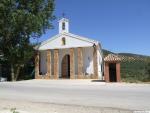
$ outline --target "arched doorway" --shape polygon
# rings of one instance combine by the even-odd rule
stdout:
[[[62,78],[70,78],[70,55],[65,55],[62,60],[61,66]]]

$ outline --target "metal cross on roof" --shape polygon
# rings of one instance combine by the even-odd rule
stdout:
[[[62,17],[65,18],[66,14],[64,13],[62,13]]]

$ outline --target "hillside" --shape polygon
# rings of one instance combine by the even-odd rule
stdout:
[[[133,57],[140,58],[138,57],[145,58],[149,58],[150,56],[137,54],[131,53],[115,53],[111,51],[104,49],[103,48],[103,52],[104,56],[105,56],[111,53],[111,54],[115,54],[123,56],[132,57]]]
[[[140,81],[145,82],[150,81],[150,56],[141,55],[137,54],[127,53],[116,53],[103,49],[103,51],[104,57],[111,53],[112,54],[117,54],[121,59],[121,77],[123,81],[128,82],[142,82]]]
[[[143,55],[130,53],[115,53],[108,50],[103,49],[103,51],[104,57],[108,55],[109,54],[115,54],[119,56],[122,60],[131,60],[129,61],[134,60],[143,60],[141,61],[145,60],[150,59],[150,56]]]

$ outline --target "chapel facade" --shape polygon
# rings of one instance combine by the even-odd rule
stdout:
[[[38,79],[63,79],[61,78],[70,79],[98,79],[102,80],[103,78],[103,72],[104,68],[103,55],[101,45],[99,42],[88,38],[73,34],[69,32],[69,20],[65,18],[62,18],[59,22],[59,33],[45,41],[40,44],[35,48],[37,52],[35,59],[35,78]]]

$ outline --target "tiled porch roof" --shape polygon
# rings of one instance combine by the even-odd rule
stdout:
[[[121,61],[121,59],[118,55],[112,54],[108,54],[104,59],[105,62],[112,62],[117,61]]]

